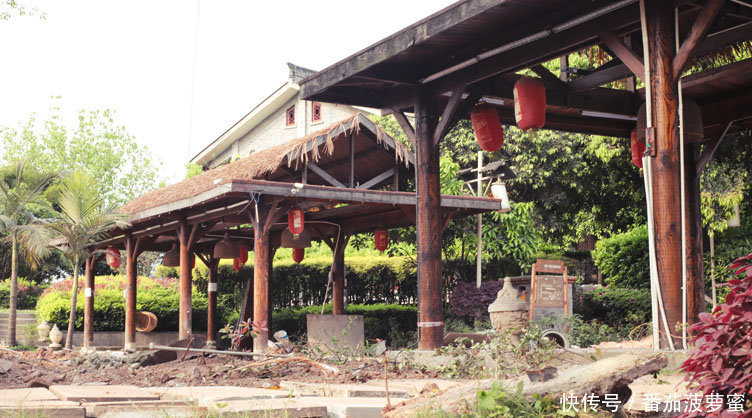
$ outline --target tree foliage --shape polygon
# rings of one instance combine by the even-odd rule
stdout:
[[[61,115],[60,108],[53,107],[51,116],[46,120],[39,120],[36,114],[32,114],[27,121],[16,128],[0,127],[0,147],[4,152],[0,159],[0,163],[8,164],[18,156],[24,155],[33,166],[42,171],[70,172],[81,170],[97,181],[97,187],[108,204],[122,204],[150,190],[156,186],[160,177],[157,164],[147,147],[138,144],[122,125],[117,124],[114,111],[108,109],[96,110],[83,110],[79,112],[76,126],[69,130]]]

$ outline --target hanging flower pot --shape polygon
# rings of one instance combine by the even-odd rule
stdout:
[[[633,164],[639,168],[643,168],[643,164],[642,157],[645,151],[646,147],[645,143],[638,140],[638,130],[636,129],[631,132],[631,156]]]
[[[545,124],[545,117],[546,97],[545,88],[541,81],[537,79],[528,77],[522,77],[515,83],[513,91],[514,99],[515,118],[517,125],[521,130],[526,131],[531,128],[541,129]]]
[[[389,239],[388,232],[385,230],[376,230],[374,233],[375,246],[378,251],[383,252],[388,247]]]
[[[481,149],[490,152],[496,151],[502,147],[504,138],[502,126],[499,119],[498,113],[494,107],[488,104],[480,104],[473,109],[471,113],[471,120],[475,136]]]
[[[294,247],[292,256],[293,260],[294,261],[299,264],[304,258],[305,252],[305,248],[295,248]]]
[[[120,267],[121,262],[121,258],[119,250],[111,246],[106,249],[106,262],[112,269],[116,269]]]
[[[288,228],[294,235],[298,235],[302,233],[304,229],[304,213],[302,209],[296,207],[291,209],[288,213]]]

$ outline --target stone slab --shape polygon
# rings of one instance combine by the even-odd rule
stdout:
[[[108,402],[85,403],[82,405],[86,408],[87,415],[101,418],[106,417],[187,417],[205,416],[208,411],[207,408],[197,406],[194,402],[179,400],[161,400],[159,401]]]
[[[282,381],[279,386],[290,391],[297,395],[308,394],[314,394],[326,397],[353,398],[386,398],[386,391],[384,386],[371,385],[367,384],[327,384],[287,381]],[[389,394],[390,398],[401,399],[410,398],[410,394],[405,390],[396,389],[392,390],[390,387]]]
[[[61,385],[53,385],[48,388],[52,393],[56,395],[62,400],[77,402],[108,402],[119,401],[123,402],[128,401],[150,401],[159,400],[158,396],[151,393],[144,389],[135,386],[125,385],[89,385],[83,386]]]
[[[644,412],[648,410],[648,404],[651,402],[657,402],[661,411],[665,409],[667,401],[670,404],[672,400],[677,400],[687,401],[689,392],[684,372],[670,375],[660,374],[655,378],[651,375],[647,375],[637,379],[628,385],[632,393],[630,399],[624,403],[624,409],[637,412]]]
[[[50,404],[41,405],[24,405],[23,408],[17,407],[0,407],[0,416],[21,417],[45,417],[68,418],[82,418],[86,416],[84,408],[74,403],[70,403],[62,401],[46,401]]]
[[[320,400],[326,404],[329,418],[350,418],[354,417],[363,418],[381,418],[383,409],[387,403],[385,398],[324,398]],[[395,400],[391,400],[393,405]],[[402,399],[396,401],[399,403]]]
[[[458,385],[469,382],[469,380],[457,380],[435,379],[390,379],[388,383],[391,396],[392,390],[406,391],[412,396],[416,396],[424,390],[436,392],[437,391],[443,391]],[[384,379],[374,379],[366,382],[368,385],[380,387],[384,387]]]
[[[211,416],[255,416],[266,417],[279,416],[292,418],[297,417],[328,417],[327,405],[318,398],[294,398],[290,399],[270,399],[243,400],[220,402],[214,402],[209,408]]]
[[[217,402],[242,400],[286,398],[290,396],[290,390],[281,390],[227,386],[194,386],[192,387],[161,387],[145,388],[152,394],[158,396],[163,400],[180,400],[188,402],[196,402],[200,405],[204,406],[212,402]]]
[[[361,353],[364,349],[364,320],[362,315],[329,315],[307,314],[307,339],[309,346],[321,346],[339,352],[344,350],[351,353]]]
[[[22,388],[18,389],[8,389],[0,390],[0,406],[15,406],[22,402],[56,401],[60,400],[57,396],[45,388]]]

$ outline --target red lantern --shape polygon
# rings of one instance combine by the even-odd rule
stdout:
[[[305,252],[305,248],[293,248],[293,252],[292,257],[295,262],[299,264],[304,258]]]
[[[637,130],[633,130],[631,134],[631,155],[633,164],[639,168],[643,168],[643,163],[642,158],[646,148],[646,144],[644,142],[640,142],[637,137]]]
[[[388,232],[385,230],[377,230],[374,232],[375,246],[378,251],[382,252],[388,247],[389,239]]]
[[[239,248],[240,253],[238,259],[242,267],[248,260],[248,253],[249,249],[248,247],[244,245],[240,245]]]
[[[475,107],[471,113],[471,120],[475,136],[481,149],[491,152],[495,151],[501,148],[504,138],[503,131],[497,111],[493,106],[486,104],[482,104]]]
[[[296,207],[292,209],[288,212],[288,227],[291,232],[296,235],[301,234],[304,229],[304,213],[302,209]]]
[[[192,253],[191,256],[191,269],[194,269],[195,267],[196,262],[196,258],[195,254]]]
[[[111,268],[116,269],[120,267],[121,261],[121,256],[119,250],[111,246],[106,249],[106,262]]]
[[[234,258],[236,259],[233,259],[233,267],[235,270],[236,271],[240,271],[242,268],[244,264],[245,263],[241,263],[241,262],[238,258]]]
[[[521,130],[525,131],[531,128],[542,128],[545,124],[545,116],[546,98],[545,87],[539,80],[528,77],[522,77],[515,83],[513,92],[514,96],[515,119],[518,126]]]

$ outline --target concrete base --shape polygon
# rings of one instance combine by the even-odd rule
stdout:
[[[308,344],[311,346],[317,346],[339,352],[344,351],[351,353],[362,353],[364,349],[364,320],[362,315],[327,315],[307,314],[307,328]]]

